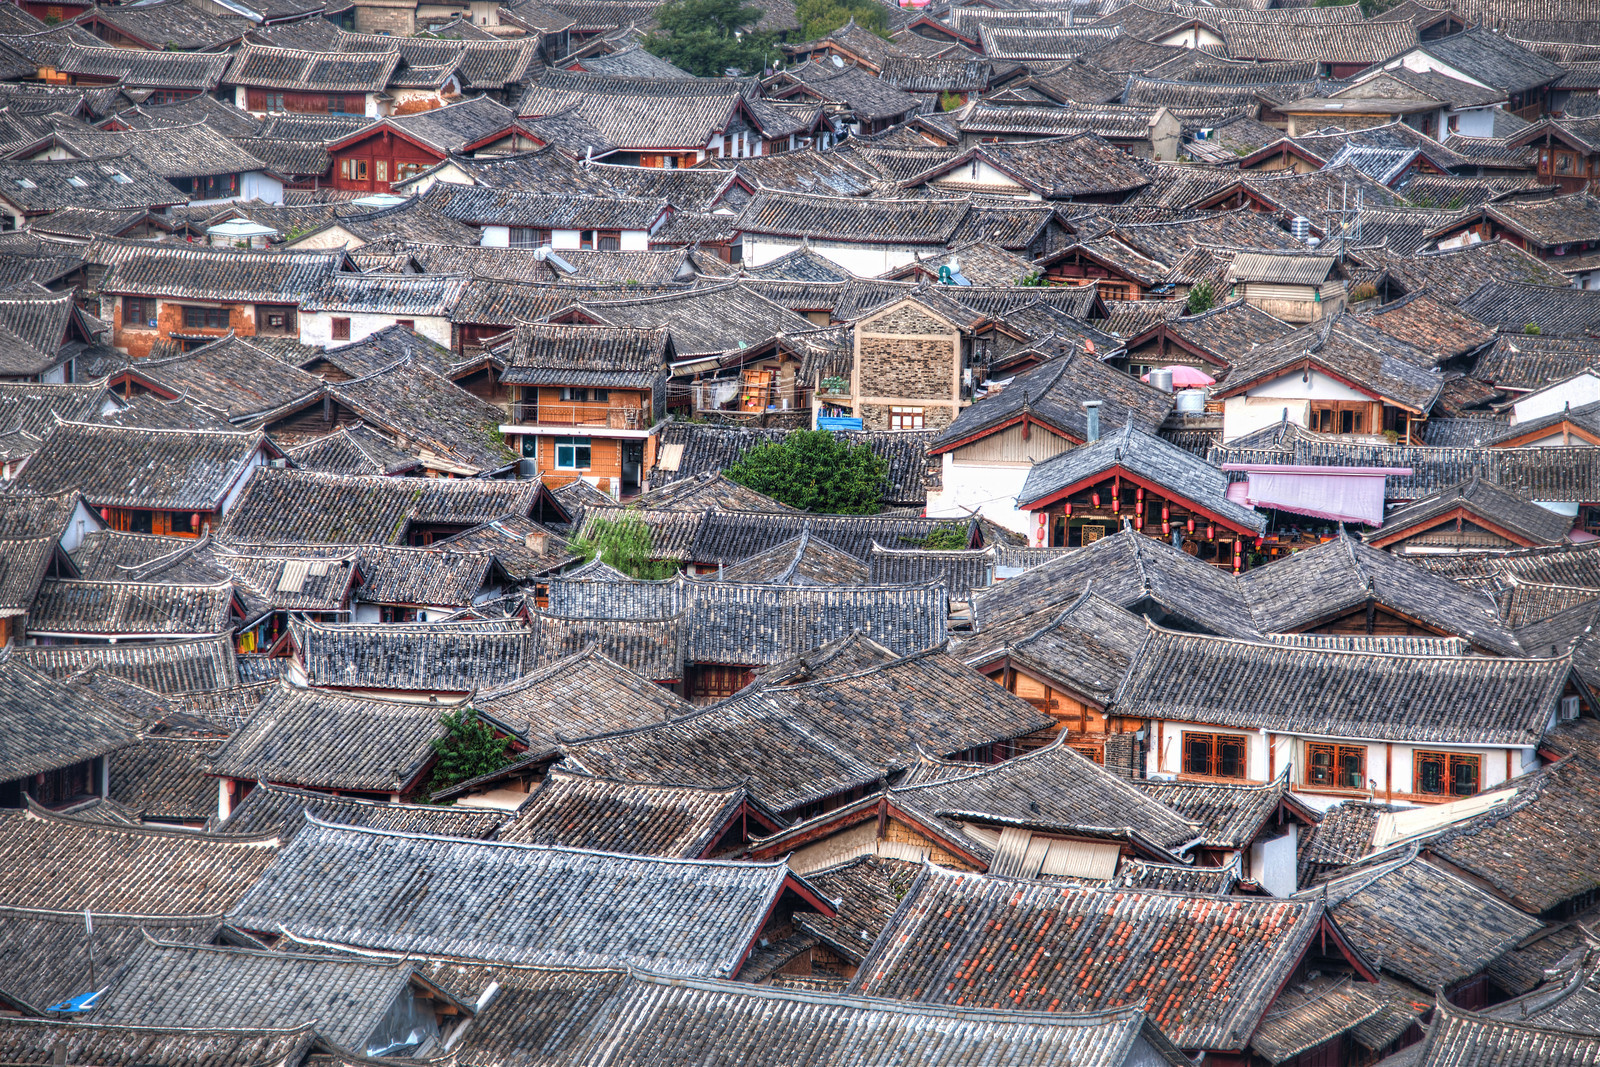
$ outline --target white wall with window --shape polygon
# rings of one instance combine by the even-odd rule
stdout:
[[[1204,781],[1266,783],[1289,769],[1292,790],[1312,806],[1322,810],[1345,799],[1370,798],[1405,803],[1443,802],[1471,796],[1535,769],[1540,765],[1535,747],[1384,742],[1367,739],[1320,738],[1161,720],[1148,726],[1147,776]]]
[[[398,324],[403,325],[447,348],[452,344],[451,322],[447,317],[322,311],[306,312],[299,313],[299,335],[302,343],[310,345],[340,345],[362,340],[372,334]]]
[[[490,225],[481,227],[480,247],[513,247],[534,248],[548,244],[558,251],[649,251],[649,230],[609,229],[571,230]]]

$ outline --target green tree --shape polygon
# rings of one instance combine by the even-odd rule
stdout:
[[[1363,16],[1370,17],[1380,14],[1397,5],[1402,0],[1315,0],[1314,6],[1320,7],[1329,6],[1344,6],[1351,3],[1359,3]]]
[[[761,7],[741,5],[740,0],[672,0],[655,10],[660,31],[651,35],[644,42],[646,49],[694,75],[703,76],[721,76],[731,67],[749,75],[761,71],[767,58],[776,53],[772,37],[749,32],[765,13]]]
[[[430,794],[497,770],[511,761],[509,752],[511,741],[510,737],[497,736],[490,726],[480,720],[476,709],[469,707],[440,715],[439,723],[445,727],[445,735],[430,742],[437,758],[425,793]]]
[[[1185,309],[1187,314],[1196,315],[1213,308],[1217,305],[1216,291],[1209,281],[1201,280],[1190,289],[1187,298]]]
[[[858,26],[882,37],[889,37],[885,10],[870,0],[796,0],[796,15],[801,24],[801,33],[804,40],[811,41],[817,40],[844,26],[853,18]]]
[[[929,550],[966,550],[969,546],[969,531],[964,523],[943,523],[936,527],[925,537],[914,542],[920,547]]]
[[[724,472],[728,478],[804,511],[836,514],[875,514],[882,509],[882,494],[887,485],[888,463],[865,445],[853,445],[838,438],[828,431],[796,430],[779,442],[757,446],[746,451],[736,463]]]
[[[587,562],[598,557],[604,563],[634,578],[655,580],[670,577],[678,571],[678,560],[657,558],[649,528],[639,516],[629,514],[618,520],[597,519],[586,525],[584,535],[569,542],[569,550]]]

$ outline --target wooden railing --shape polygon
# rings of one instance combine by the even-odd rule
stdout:
[[[615,407],[605,408],[593,405],[514,403],[511,408],[513,422],[523,425],[547,425],[617,429],[647,429],[649,424],[644,411],[641,407]]]

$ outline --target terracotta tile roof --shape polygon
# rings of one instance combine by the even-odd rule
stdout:
[[[1102,1010],[1141,1002],[1150,1005],[1152,1021],[1183,1048],[1245,1049],[1278,989],[1299,962],[1321,924],[1322,910],[1316,903],[1193,896],[1127,889],[1103,890],[1001,879],[926,867],[849,987],[854,992],[929,1003],[1035,1011]],[[1067,965],[1037,966],[1046,951]]]

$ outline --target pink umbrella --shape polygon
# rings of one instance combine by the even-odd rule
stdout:
[[[1215,383],[1215,379],[1194,367],[1183,365],[1174,365],[1168,368],[1172,374],[1173,386],[1179,388],[1188,388],[1209,386]],[[1141,380],[1148,382],[1150,377],[1148,373],[1142,376]]]

